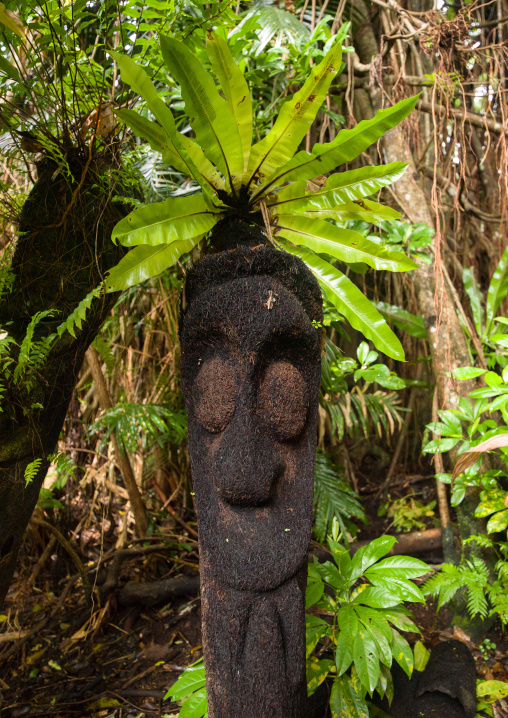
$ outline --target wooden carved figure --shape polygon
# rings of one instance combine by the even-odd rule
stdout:
[[[312,524],[313,477],[320,370],[322,303],[320,287],[301,260],[264,244],[266,240],[259,232],[245,229],[240,247],[202,258],[187,275],[181,325],[181,372],[189,426],[189,444],[199,527],[203,635],[209,718],[302,718],[306,698],[304,601],[307,571],[307,556]],[[238,223],[236,230],[241,236],[243,227]]]

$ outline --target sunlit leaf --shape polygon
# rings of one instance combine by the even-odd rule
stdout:
[[[118,222],[113,230],[112,239],[125,246],[132,246],[141,244],[150,245],[167,244],[174,241],[189,239],[209,231],[222,216],[210,211],[202,195],[192,195],[184,197],[171,197],[162,202],[150,204],[135,210]]]
[[[326,293],[328,298],[334,305],[340,313],[346,317],[352,326],[373,342],[377,349],[398,360],[404,360],[404,352],[399,340],[373,305],[351,281],[337,269],[324,260],[301,247],[295,247],[284,241],[279,241],[286,251],[300,257],[309,267]]]

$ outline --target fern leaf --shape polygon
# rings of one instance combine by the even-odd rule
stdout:
[[[25,485],[26,486],[32,482],[38,471],[42,463],[42,459],[39,458],[29,463],[25,469],[24,475]]]

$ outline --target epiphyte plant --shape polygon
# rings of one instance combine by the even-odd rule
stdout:
[[[178,131],[173,115],[144,69],[127,56],[110,50],[121,71],[121,78],[143,99],[154,121],[131,109],[121,109],[116,112],[135,134],[146,138],[152,149],[161,153],[164,162],[196,181],[202,190],[135,209],[115,226],[112,240],[133,248],[107,276],[107,291],[119,291],[160,273],[208,236],[219,236],[212,230],[235,220],[264,229],[274,246],[301,258],[315,275],[329,300],[348,321],[386,354],[400,360],[404,358],[402,346],[381,315],[353,282],[331,262],[338,260],[347,265],[362,262],[375,269],[406,271],[418,266],[403,252],[389,250],[353,231],[333,223],[357,219],[376,221],[400,216],[393,209],[364,198],[397,180],[408,166],[402,163],[360,168],[324,176],[360,155],[387,131],[402,121],[414,108],[417,97],[405,99],[352,128],[341,130],[332,142],[314,145],[311,151],[297,150],[316,116],[338,71],[342,68],[342,32],[329,40],[325,57],[312,71],[305,83],[283,106],[269,133],[254,145],[252,103],[247,81],[231,55],[227,42],[218,32],[207,31],[206,51],[220,86],[193,53],[181,41],[161,35],[161,48],[168,73],[180,84],[182,97],[195,140]]]

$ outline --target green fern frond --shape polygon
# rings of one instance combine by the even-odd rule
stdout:
[[[109,342],[104,336],[98,335],[93,342],[92,345],[96,350],[104,363],[105,363],[108,374],[112,373],[116,364],[116,360]]]
[[[331,528],[332,520],[336,517],[341,531],[346,535],[346,530],[353,528],[348,518],[355,517],[363,521],[365,517],[363,508],[357,495],[341,475],[340,469],[332,462],[330,458],[321,452],[317,452],[316,457],[314,476],[314,501],[315,523],[315,533],[317,541],[324,541]]]
[[[475,542],[479,547],[488,549],[492,549],[495,547],[495,543],[492,539],[485,535],[472,535],[463,541],[463,545],[469,545]]]
[[[488,614],[488,609],[487,600],[486,600],[483,586],[470,583],[468,585],[468,590],[467,605],[470,616],[474,616],[479,613],[484,619]]]
[[[91,435],[104,432],[103,445],[107,442],[112,431],[116,432],[120,447],[124,446],[129,453],[133,453],[139,449],[140,444],[146,449],[149,442],[155,442],[162,446],[172,441],[180,443],[186,436],[186,418],[183,412],[174,411],[164,406],[156,404],[142,404],[123,402],[105,412],[87,429]]]
[[[86,314],[91,305],[92,301],[100,296],[104,291],[104,286],[102,282],[99,286],[94,289],[82,300],[68,317],[58,326],[57,331],[58,337],[61,337],[65,331],[69,332],[73,338],[77,338],[75,331],[77,327],[80,331],[82,327],[82,322],[86,320]]]
[[[42,459],[38,458],[28,464],[25,470],[24,474],[25,486],[32,482],[38,471],[42,463]]]
[[[28,375],[28,371],[36,371],[40,369],[46,361],[53,342],[56,337],[55,333],[38,341],[34,341],[34,334],[37,326],[44,318],[55,316],[56,310],[44,310],[36,313],[32,318],[29,324],[24,338],[20,347],[17,364],[14,370],[13,379],[15,384],[19,384],[23,378],[29,390],[33,384],[33,380]]]

